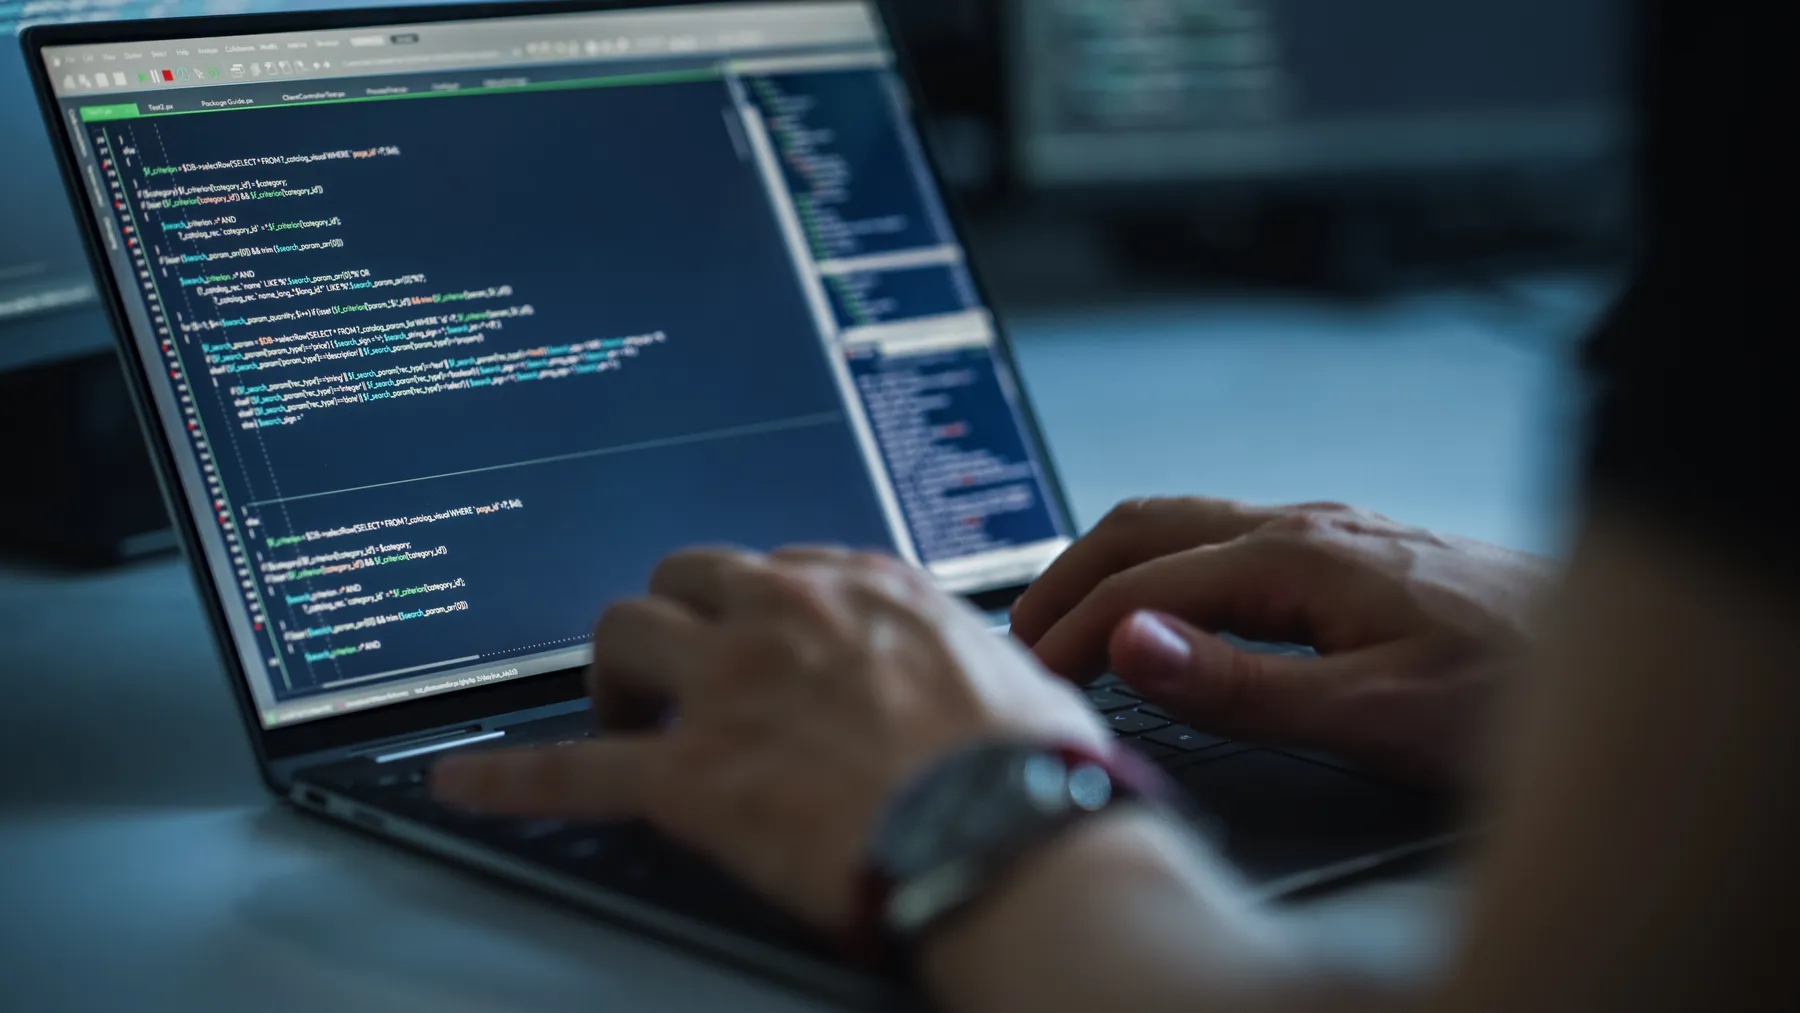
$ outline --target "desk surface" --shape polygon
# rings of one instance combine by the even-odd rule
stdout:
[[[268,805],[182,568],[165,563],[85,577],[0,569],[0,771],[0,980],[18,1009],[316,1010],[819,1009],[818,1005],[559,908]],[[1545,286],[1519,302],[1443,295],[1355,309],[1248,301],[1145,305],[1019,321],[1018,356],[1080,518],[1089,524],[1125,496],[1190,490],[1260,500],[1344,499],[1438,528],[1545,551],[1557,545],[1573,400],[1563,353],[1593,313],[1591,288]],[[1442,948],[1444,891],[1417,884],[1351,894],[1295,913],[1296,923],[1357,961],[1405,973]]]

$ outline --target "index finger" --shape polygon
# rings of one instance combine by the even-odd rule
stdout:
[[[709,660],[713,641],[708,626],[688,609],[668,599],[648,598],[613,603],[600,617],[592,634],[593,655],[588,674],[588,689],[601,725],[617,729],[651,728],[665,720],[670,705],[678,704]]]
[[[1013,635],[1032,647],[1106,578],[1157,558],[1202,546],[1222,544],[1247,534],[1280,515],[1277,511],[1221,499],[1186,497],[1125,501],[1109,513],[1095,528],[1069,548],[1016,602],[1011,618]]]
[[[604,821],[642,818],[650,797],[660,741],[653,736],[612,736],[559,747],[481,751],[453,755],[438,762],[431,771],[431,792],[439,801],[485,814]]]

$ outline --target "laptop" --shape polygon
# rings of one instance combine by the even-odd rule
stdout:
[[[879,6],[868,1],[661,3],[399,8],[31,28],[22,41],[169,505],[270,790],[297,808],[554,896],[809,989],[851,1000],[879,1000],[886,987],[840,965],[831,946],[644,827],[477,818],[433,805],[424,785],[429,765],[452,750],[565,744],[595,734],[581,679],[591,622],[605,601],[638,592],[660,556],[689,544],[839,543],[896,552],[996,617],[1078,534],[1008,349],[918,131],[913,97]],[[1224,851],[1267,898],[1285,897],[1423,852],[1444,839],[1437,802],[1339,763],[1211,737],[1107,678],[1086,693],[1120,737],[1167,766],[1210,816]]]

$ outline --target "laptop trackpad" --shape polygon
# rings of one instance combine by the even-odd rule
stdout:
[[[1254,750],[1171,772],[1198,804],[1202,813],[1219,821],[1225,853],[1254,883],[1263,884],[1428,840],[1449,831],[1445,804],[1428,794],[1371,780],[1269,750]]]

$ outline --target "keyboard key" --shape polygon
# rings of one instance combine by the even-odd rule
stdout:
[[[1107,715],[1108,722],[1115,732],[1124,735],[1134,735],[1148,732],[1168,726],[1170,721],[1137,711],[1118,711]]]
[[[569,858],[579,862],[583,862],[595,860],[610,851],[610,843],[604,835],[583,836],[567,845],[563,853]]]
[[[1142,695],[1115,675],[1108,672],[1087,685],[1089,689],[1105,689],[1135,699],[1142,699]]]
[[[1090,703],[1097,711],[1104,713],[1131,708],[1137,705],[1138,701],[1131,697],[1103,688],[1099,689],[1089,688],[1083,692]]]
[[[1351,761],[1344,758],[1322,752],[1294,749],[1279,749],[1278,752],[1304,760],[1341,770],[1348,773],[1357,774],[1367,773],[1360,766]]]
[[[1184,753],[1195,752],[1226,744],[1229,740],[1184,726],[1171,726],[1148,733],[1145,738],[1153,742]]]
[[[1178,722],[1182,719],[1157,705],[1145,703],[1138,708],[1141,712],[1172,722]]]
[[[518,824],[513,828],[514,835],[523,840],[539,840],[554,835],[568,828],[569,824],[561,820],[545,819],[541,820],[526,821]]]
[[[1123,743],[1152,761],[1157,761],[1183,755],[1182,752],[1164,745],[1146,736],[1125,739]]]

